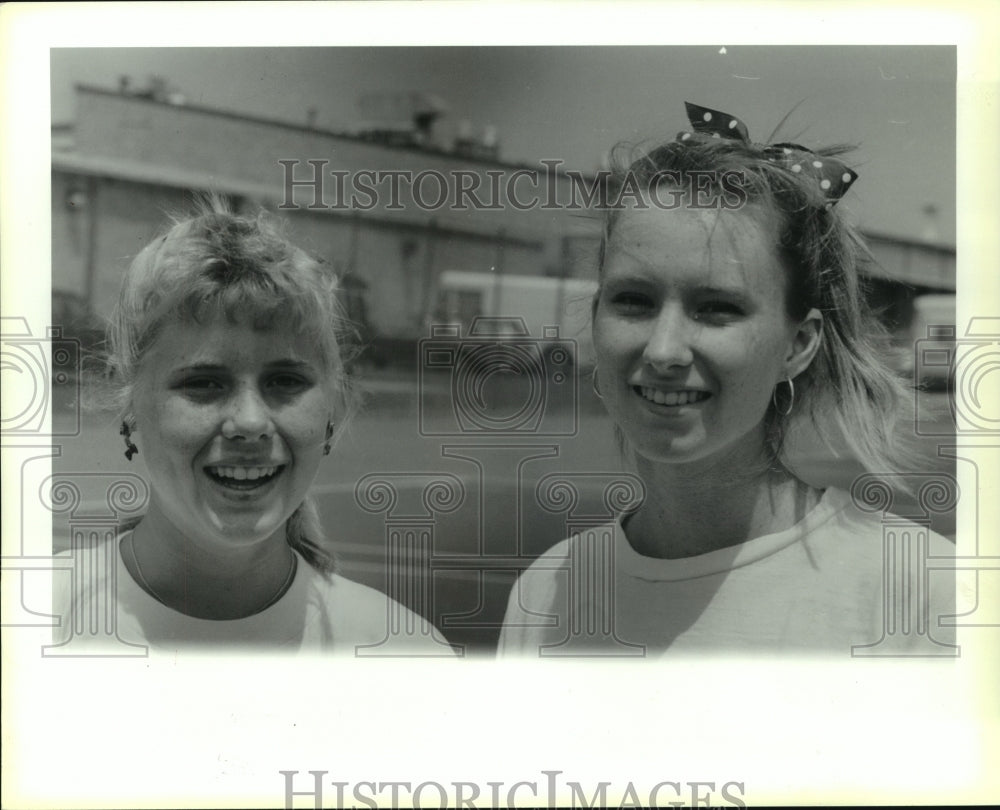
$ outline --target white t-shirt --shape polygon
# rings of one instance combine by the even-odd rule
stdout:
[[[61,618],[61,626],[55,630],[55,644],[71,644],[83,654],[96,645],[124,654],[131,645],[149,647],[150,651],[173,652],[182,649],[199,652],[218,652],[265,648],[280,652],[330,652],[351,655],[449,656],[455,654],[442,635],[427,621],[379,591],[335,574],[328,580],[298,555],[296,575],[288,591],[275,604],[252,616],[230,620],[214,620],[191,617],[169,608],[149,595],[133,579],[123,563],[120,540],[127,538],[127,532],[118,542],[108,541],[83,551],[71,571],[55,571],[53,582],[54,613]],[[73,560],[72,551],[59,555]]]
[[[932,558],[955,556],[953,543],[912,522],[883,523],[879,516],[860,512],[844,491],[830,489],[804,518],[788,530],[751,539],[742,544],[687,558],[661,559],[642,556],[631,547],[619,520],[562,541],[535,561],[519,578],[510,595],[497,654],[523,656],[639,656],[809,652],[850,656],[876,653],[900,655],[954,655],[954,628],[939,620],[954,614],[954,571],[935,569]]]

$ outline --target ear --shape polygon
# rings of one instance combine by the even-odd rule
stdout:
[[[823,330],[823,315],[813,307],[799,323],[795,330],[789,352],[785,359],[785,372],[788,378],[793,379],[807,369],[813,360],[821,345]]]

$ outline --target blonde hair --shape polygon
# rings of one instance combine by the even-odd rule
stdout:
[[[353,404],[340,347],[347,327],[340,305],[336,275],[324,264],[291,243],[263,210],[253,216],[238,216],[217,196],[199,201],[194,217],[174,220],[172,226],[138,253],[124,276],[119,298],[108,329],[105,389],[122,420],[131,424],[130,408],[143,359],[166,323],[177,319],[201,324],[216,318],[264,329],[283,328],[308,337],[318,348],[327,373],[332,376],[338,433],[344,429]],[[335,558],[323,533],[314,504],[308,497],[286,521],[286,542],[324,575],[335,571]]]
[[[713,176],[716,196],[732,193],[734,178],[739,178],[739,193],[751,211],[777,223],[778,242],[776,246],[788,269],[786,311],[792,320],[801,320],[813,307],[823,314],[821,346],[809,366],[795,378],[794,410],[789,416],[788,386],[779,385],[764,417],[768,450],[775,461],[781,456],[785,434],[794,420],[808,417],[829,447],[843,439],[867,471],[890,472],[908,460],[909,451],[896,443],[894,434],[907,393],[905,384],[884,359],[889,355],[889,336],[866,300],[863,269],[874,261],[860,233],[843,218],[812,179],[770,159],[759,146],[734,139],[718,138],[701,141],[669,141],[636,158],[621,159],[619,150],[611,176],[611,197],[627,186],[650,189],[662,182],[683,184]],[[599,260],[599,283],[603,283],[604,261],[608,240],[620,214],[620,208],[606,208]],[[848,147],[836,146],[815,151],[818,157],[841,155]],[[624,436],[617,430],[619,443],[624,448]]]

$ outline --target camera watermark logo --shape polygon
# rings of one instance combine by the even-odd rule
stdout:
[[[531,337],[523,319],[515,317],[478,317],[473,320],[468,335],[463,337],[459,325],[432,325],[430,337],[419,340],[419,434],[427,436],[498,435],[573,436],[578,430],[578,398],[576,374],[577,346],[574,340],[560,337],[558,327],[543,327],[541,336]],[[435,398],[441,377],[447,378],[448,401],[446,408]]]
[[[4,406],[0,422],[0,433],[5,436],[74,436],[80,433],[79,393],[81,356],[79,340],[63,337],[60,327],[47,327],[44,337],[34,336],[26,319],[19,317],[5,317],[0,320],[0,369],[3,373]],[[54,422],[50,432],[45,433],[45,417],[53,405],[53,386],[74,386],[67,399],[70,409],[69,414]]]
[[[918,397],[916,401],[915,431],[920,436],[945,436],[974,434],[980,436],[1000,436],[1000,413],[996,410],[1000,401],[1000,317],[975,317],[970,319],[964,335],[959,337],[954,325],[929,326],[927,336],[915,341],[915,380],[927,382],[933,381],[947,388],[953,424],[942,425],[934,413],[927,413],[927,405]]]

